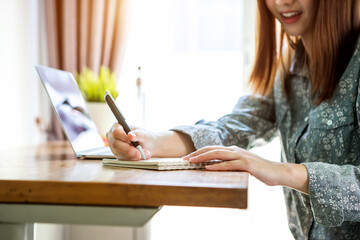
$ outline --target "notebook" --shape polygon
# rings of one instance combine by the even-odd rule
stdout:
[[[129,161],[114,159],[103,159],[102,162],[103,165],[110,166],[130,168],[135,168],[155,170],[179,170],[200,169],[205,169],[205,166],[211,164],[220,163],[222,160],[214,160],[198,163],[190,163],[189,161],[185,161],[181,158],[152,158],[152,159],[136,161]]]
[[[115,158],[109,147],[106,146],[94,122],[88,113],[85,101],[79,89],[76,81],[72,73],[52,68],[37,65],[36,69],[44,86],[53,109],[62,128],[77,158],[88,159],[92,159]]]

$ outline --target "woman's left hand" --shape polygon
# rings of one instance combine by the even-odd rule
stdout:
[[[184,157],[184,160],[188,160],[193,163],[202,162],[210,160],[221,160],[224,162],[206,166],[206,170],[214,170],[218,171],[229,170],[236,170],[249,172],[252,175],[264,183],[270,186],[281,185],[290,187],[306,193],[308,192],[308,177],[306,167],[300,164],[288,164],[273,162],[265,159],[255,154],[236,146],[225,147],[223,146],[209,146],[200,149]]]

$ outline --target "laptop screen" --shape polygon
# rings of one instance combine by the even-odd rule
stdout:
[[[85,101],[79,89],[75,79],[72,73],[60,70],[42,66],[35,66],[38,72],[58,118],[61,123],[64,132],[76,153],[86,150],[105,146],[101,136],[98,132],[95,124],[88,113]]]

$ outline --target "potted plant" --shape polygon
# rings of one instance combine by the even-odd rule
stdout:
[[[115,100],[118,95],[118,91],[116,87],[115,74],[111,72],[109,68],[102,66],[101,65],[99,74],[94,73],[90,68],[84,67],[80,73],[76,75],[76,79],[79,87],[86,101],[87,105],[87,109],[90,115],[95,122],[100,133],[105,138],[106,133],[111,127],[116,120],[104,100],[104,95],[106,91],[109,91]]]

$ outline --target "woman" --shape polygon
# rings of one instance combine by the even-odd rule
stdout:
[[[360,233],[360,111],[360,45],[358,41],[359,27],[359,0],[258,0],[257,54],[250,82],[258,95],[241,97],[232,113],[221,118],[215,122],[202,122],[194,126],[182,126],[167,132],[154,133],[138,129],[126,135],[120,125],[115,124],[107,136],[113,153],[119,158],[131,160],[140,160],[140,153],[130,145],[130,141],[139,141],[145,149],[147,157],[175,157],[187,155],[183,158],[195,162],[200,162],[213,159],[222,159],[223,163],[207,166],[206,170],[235,170],[246,171],[268,185],[280,185],[285,186],[284,190],[289,218],[289,226],[296,239],[360,239]],[[246,151],[261,140],[270,141],[279,132],[282,145],[282,164],[272,162]],[[276,37],[276,20],[281,24],[280,38]],[[281,44],[277,47],[277,38]]]

